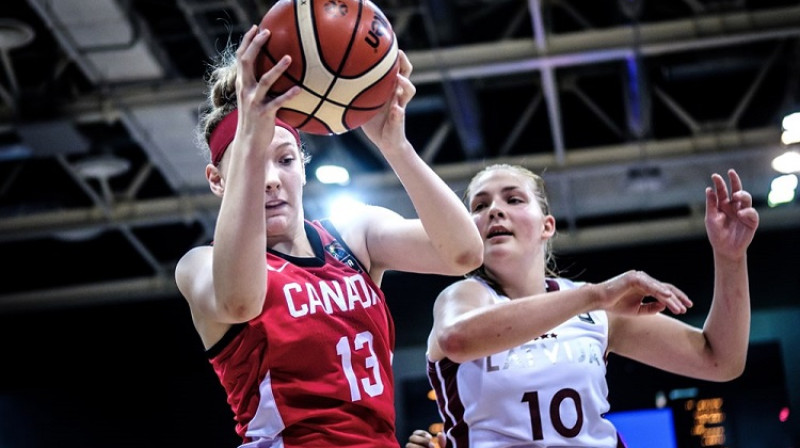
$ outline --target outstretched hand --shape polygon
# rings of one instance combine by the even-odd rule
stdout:
[[[668,308],[675,314],[684,314],[693,304],[685,293],[673,285],[659,281],[644,272],[631,270],[596,285],[600,294],[601,308],[614,313],[631,316],[656,314]],[[654,299],[650,301],[644,301],[648,298]]]
[[[724,179],[718,173],[712,174],[713,187],[706,187],[706,201],[705,224],[709,240],[716,255],[719,255],[733,259],[738,259],[744,256],[748,247],[752,241],[759,222],[759,216],[752,204],[752,197],[749,192],[743,189],[741,179],[735,170],[731,169],[727,173],[730,180],[730,194]]]

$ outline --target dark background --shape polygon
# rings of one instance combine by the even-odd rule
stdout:
[[[407,110],[407,136],[420,154],[458,194],[481,165],[497,162],[519,163],[545,176],[559,232],[555,247],[564,276],[598,282],[629,269],[640,269],[687,291],[697,304],[683,319],[702,326],[712,289],[712,259],[702,224],[704,191],[711,174],[737,168],[763,220],[749,253],[754,327],[750,341],[782,355],[760,358],[761,346],[753,349],[745,376],[724,390],[736,392],[730,406],[771,418],[762,408],[788,398],[795,412],[786,424],[794,439],[779,446],[799,446],[800,309],[800,201],[768,207],[772,158],[788,149],[780,144],[781,117],[800,108],[800,6],[796,0],[678,0],[669,2],[634,0],[382,0],[378,3],[394,26],[398,43],[412,62],[417,93]],[[235,447],[237,442],[224,394],[207,362],[173,278],[175,262],[189,249],[212,238],[219,201],[210,194],[203,172],[205,162],[191,138],[204,98],[203,74],[220,49],[261,18],[272,2],[253,0],[4,0],[0,12],[0,252],[0,448],[81,447]],[[392,171],[359,130],[339,136],[303,136],[313,158],[307,172],[330,160],[350,168],[353,181],[346,187],[324,186],[309,176],[304,203],[309,219],[327,216],[332,193],[349,192],[413,218],[414,213]],[[397,326],[397,354],[422,348],[431,325],[431,303],[452,278],[389,273],[383,285]],[[608,368],[613,402],[620,407],[649,402],[654,387],[677,381],[615,358]],[[745,424],[736,417],[736,448],[771,448],[752,414]],[[395,366],[399,396],[408,377],[424,383],[422,355]],[[399,417],[402,441],[416,411],[402,407]],[[763,394],[758,384],[775,386]]]
[[[0,372],[0,446],[14,448],[50,446],[87,448],[113,445],[117,447],[236,447],[231,412],[193,328],[186,303],[180,298],[165,300],[0,315],[0,352],[3,360]],[[779,446],[758,443],[766,436],[787,440],[796,415],[781,426],[776,419],[781,406],[789,406],[780,342],[753,344],[745,374],[735,382],[721,385],[676,377],[613,355],[609,361],[609,382],[612,411],[653,407],[655,391],[696,386],[704,396],[717,395],[725,396],[731,430],[738,437],[731,447]],[[686,318],[703,318],[708,308],[711,286],[712,264],[706,244],[701,240],[679,244],[658,245],[626,251],[607,251],[560,258],[561,266],[584,280],[598,281],[635,266],[684,288],[697,303]],[[798,255],[783,248],[797,245],[798,234],[760,233],[749,254],[754,312],[783,307],[778,297],[800,287],[794,268]],[[386,278],[385,291],[397,325],[398,350],[421,346],[432,322],[430,304],[438,290],[454,278],[392,273]],[[438,421],[432,403],[426,401],[427,381],[423,376],[411,381],[397,381],[398,394],[405,402],[405,425],[398,428],[401,441],[412,429]],[[772,261],[774,254],[781,254],[782,264]],[[773,269],[758,269],[768,264]]]

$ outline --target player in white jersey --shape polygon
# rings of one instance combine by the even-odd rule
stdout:
[[[729,170],[730,191],[721,175],[712,174],[713,187],[706,188],[706,229],[714,256],[715,278],[711,308],[702,330],[660,312],[684,313],[693,303],[681,290],[638,271],[630,271],[601,283],[579,285],[556,277],[549,244],[555,233],[555,219],[550,213],[542,178],[520,166],[494,165],[479,172],[470,182],[466,195],[473,218],[484,240],[484,265],[472,275],[447,287],[438,297],[434,306],[434,324],[428,342],[428,372],[445,429],[441,443],[453,448],[568,447],[614,448],[622,445],[612,424],[603,417],[609,409],[605,376],[606,353],[612,352],[676,374],[712,381],[727,381],[738,377],[744,369],[749,336],[750,303],[746,253],[760,219],[735,170]],[[414,431],[406,447],[429,446],[432,436],[424,431]]]
[[[428,377],[437,395],[437,401],[455,446],[488,447],[517,446],[522,442],[547,441],[558,446],[609,447],[617,444],[616,429],[605,418],[587,418],[587,415],[604,415],[608,410],[605,354],[608,338],[608,321],[605,311],[592,311],[571,318],[548,331],[516,347],[460,364],[446,358],[428,362]],[[547,279],[548,292],[571,289],[577,285],[565,279]],[[496,304],[508,302],[509,298],[498,294],[482,280],[477,279],[493,297]]]

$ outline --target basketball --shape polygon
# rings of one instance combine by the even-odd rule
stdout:
[[[285,55],[291,56],[292,61],[289,67],[270,89],[270,96],[277,97],[296,85],[301,86],[301,93],[283,105],[277,116],[302,132],[320,135],[342,134],[360,126],[379,112],[384,104],[393,96],[396,86],[396,77],[399,67],[396,37],[389,22],[381,10],[370,0],[278,0],[265,14],[260,24],[261,29],[270,29],[271,35],[261,51],[256,62],[256,77],[271,69]]]

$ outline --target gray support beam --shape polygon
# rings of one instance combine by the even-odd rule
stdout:
[[[562,67],[620,60],[632,55],[632,32],[628,26],[601,30],[593,30],[549,36],[547,43],[547,54],[543,54],[530,39],[517,39],[426,51],[411,51],[407,53],[414,67],[411,79],[418,85],[441,81],[443,76],[458,78],[484,77],[539,70],[543,66]],[[698,18],[640,25],[641,54],[647,56],[699,49],[720,47],[800,35],[800,6],[747,13],[711,15]],[[195,101],[200,106],[204,98],[202,93],[205,87],[202,81],[182,81],[166,83],[144,83],[111,87],[101,96],[86,96],[63,112],[73,114],[81,121],[109,120],[119,116],[121,112],[114,107],[116,102],[131,108],[178,102]]]
[[[438,50],[434,53],[425,51],[408,52],[409,58],[414,65],[413,81],[418,84],[441,81],[443,71],[451,79],[499,76],[505,74],[526,72],[556,67],[581,65],[620,60],[630,56],[633,52],[634,32],[630,27],[616,27],[607,29],[585,31],[548,36],[546,53],[541,51],[531,39],[520,39],[478,44]],[[712,14],[695,18],[645,24],[639,28],[640,50],[642,56],[648,56],[742,44],[800,35],[800,6],[744,13]]]
[[[152,277],[83,285],[13,294],[0,295],[0,314],[54,308],[156,300],[181,300],[172,275],[163,274]],[[683,218],[662,220],[643,223],[605,226],[582,230],[559,233],[554,243],[554,250],[560,254],[565,254],[593,249],[602,249],[647,243],[659,243],[704,237],[705,229],[702,215]],[[759,232],[778,229],[795,227],[800,220],[800,207],[786,207],[775,209],[758,209],[761,219]]]
[[[642,142],[643,147],[634,143],[604,147],[570,150],[563,166],[557,170],[553,154],[529,155],[499,158],[492,162],[524,165],[535,170],[547,169],[562,176],[579,178],[590,171],[601,172],[616,164],[634,163],[640,159],[642,151],[646,152],[650,160],[681,158],[687,164],[692,164],[692,157],[718,158],[723,161],[733,151],[756,155],[765,154],[765,148],[779,148],[780,129],[765,128],[743,132],[708,133],[680,139]],[[210,193],[162,199],[131,201],[121,201],[106,207],[91,207],[23,215],[0,219],[0,241],[19,240],[42,237],[57,232],[66,232],[84,229],[111,228],[121,225],[134,227],[193,220],[217,211],[220,199]],[[397,209],[400,205],[390,200],[403,189],[394,173],[355,176],[351,181],[351,188],[374,193],[375,204]],[[484,160],[435,166],[436,173],[451,185],[465,182],[484,165]],[[311,180],[305,187],[307,200],[323,196],[328,190],[326,186]],[[577,217],[581,215],[580,210],[576,210]]]

